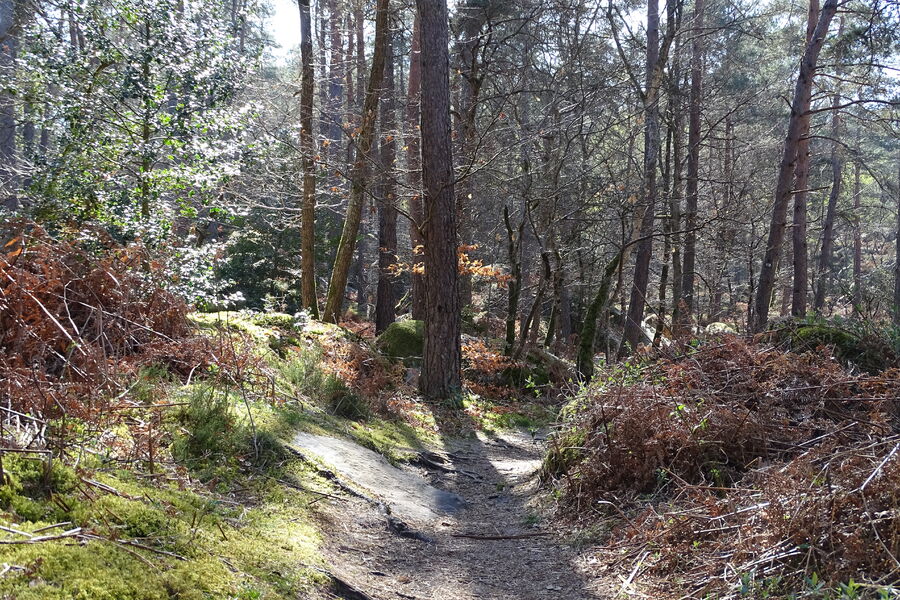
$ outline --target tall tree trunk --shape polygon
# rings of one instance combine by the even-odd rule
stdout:
[[[672,138],[672,185],[670,199],[670,214],[672,237],[672,322],[673,334],[677,336],[681,334],[679,326],[682,307],[681,302],[683,295],[683,274],[682,241],[680,231],[682,227],[683,169],[683,105],[681,87],[679,62],[680,56],[678,47],[676,47],[672,77],[673,81],[673,88],[670,93],[673,113],[672,120],[673,133]]]
[[[386,57],[385,45],[387,37],[389,0],[378,0],[376,13],[375,44],[369,81],[366,93],[360,130],[356,138],[356,154],[351,176],[351,191],[342,233],[334,263],[323,317],[325,321],[335,323],[339,320],[350,267],[360,226],[362,208],[369,177],[369,154],[373,143],[378,106]]]
[[[730,116],[725,117],[725,142],[724,163],[725,185],[723,204],[728,215],[736,214],[734,181],[735,165],[735,147],[734,124]],[[728,282],[729,296],[729,302],[724,315],[714,316],[716,320],[733,317],[734,311],[735,299],[732,281],[732,273],[726,261],[727,257],[723,255],[723,271]],[[733,249],[738,234],[734,220],[730,219],[726,227],[723,237],[729,250]]]
[[[328,128],[328,138],[331,142],[330,151],[333,156],[340,156],[339,150],[342,137],[342,111],[344,76],[344,63],[342,34],[343,14],[338,0],[329,0],[330,47],[331,51],[329,70],[329,85]]]
[[[688,327],[693,320],[698,303],[695,297],[696,235],[698,203],[699,167],[700,154],[703,50],[702,37],[704,18],[704,0],[695,0],[693,26],[693,35],[691,65],[691,83],[689,105],[689,121],[685,224],[686,228],[683,259],[681,302],[683,313],[679,314],[682,328]]]
[[[542,251],[540,255],[542,270],[541,278],[531,306],[520,326],[520,341],[513,355],[513,359],[518,359],[529,345],[535,345],[540,328],[541,314],[546,288],[552,278],[552,272],[548,252]]]
[[[331,128],[328,118],[329,92],[328,80],[327,21],[325,0],[317,0],[314,4],[315,8],[316,34],[318,42],[318,56],[319,80],[321,84],[318,89],[319,103],[319,135],[325,139],[329,139]],[[322,151],[326,157],[330,155],[332,149],[329,147]]]
[[[413,262],[417,261],[418,256],[415,252],[417,248],[425,248],[421,228],[424,222],[421,189],[421,157],[420,134],[417,127],[420,119],[421,77],[421,29],[419,16],[417,10],[414,19],[408,80],[406,115],[406,135],[408,184],[412,192],[408,202],[409,222],[409,235],[413,252]],[[423,320],[425,315],[425,284],[423,275],[415,270],[411,276],[411,315],[413,319]]]
[[[522,268],[521,245],[525,222],[524,217],[515,230],[511,223],[508,206],[504,206],[503,214],[507,235],[508,258],[510,266],[510,278],[508,282],[508,305],[506,319],[504,356],[512,356],[515,347],[516,331],[516,321],[522,285]]]
[[[479,36],[484,18],[484,10],[480,2],[467,1],[460,4],[457,10],[459,17],[459,38],[457,50],[459,79],[459,130],[461,155],[459,161],[466,174],[457,186],[457,205],[460,240],[461,245],[474,245],[471,210],[473,206],[474,180],[470,170],[474,168],[476,140],[476,122],[477,106],[483,78],[480,72],[477,51],[479,44]],[[462,307],[472,303],[472,278],[470,273],[460,274],[459,285],[460,300]]]
[[[142,82],[142,89],[141,94],[142,98],[141,145],[139,175],[139,192],[141,216],[143,220],[149,220],[151,213],[151,175],[153,168],[153,158],[150,147],[152,133],[151,124],[153,122],[155,109],[153,101],[153,85],[151,81],[151,70],[150,57],[145,55],[141,57],[142,63],[141,70]],[[142,31],[144,38],[144,47],[149,49],[151,42],[151,33],[149,21],[144,21]]]
[[[610,290],[612,282],[625,252],[624,247],[606,266],[597,292],[586,313],[580,334],[579,347],[577,357],[577,370],[582,380],[588,383],[591,379],[593,374],[597,323],[599,318],[604,314],[609,303]]]
[[[310,0],[300,0],[301,32],[301,123],[300,142],[302,157],[303,183],[303,198],[301,212],[301,306],[315,318],[319,317],[316,289],[315,254],[316,165],[315,161],[316,149],[313,134],[314,71],[310,6]]]
[[[658,296],[659,305],[656,314],[656,321],[655,330],[652,342],[654,347],[658,347],[661,342],[667,314],[666,298],[670,268],[669,260],[672,254],[672,222],[671,213],[664,223],[664,247],[662,269],[660,276]],[[673,132],[670,124],[667,128],[665,149],[663,155],[664,159],[663,178],[663,196],[669,199],[669,206],[671,210],[672,186],[672,144]]]
[[[22,182],[22,189],[26,191],[31,187],[33,180],[33,170],[35,155],[35,141],[36,129],[34,119],[34,105],[30,100],[25,103],[25,120],[22,127],[22,152],[24,157],[25,167],[25,171]]]
[[[854,189],[853,202],[854,210],[852,219],[853,225],[853,285],[852,298],[854,315],[855,313],[858,317],[861,313],[862,303],[862,271],[861,208],[860,162],[857,160],[854,165]],[[897,233],[900,234],[900,228]]]
[[[346,122],[355,130],[360,125],[365,98],[364,94],[365,50],[360,38],[364,29],[363,0],[356,0],[352,11],[348,11],[347,17],[345,70],[346,92]],[[365,318],[369,317],[369,251],[370,233],[376,226],[371,217],[377,211],[365,209],[370,199],[364,196],[360,228],[357,239],[356,255],[353,266],[353,279],[357,294],[357,313]],[[347,145],[347,164],[353,164],[355,147],[352,143]],[[382,180],[378,186],[384,185]]]
[[[807,299],[809,286],[808,277],[807,216],[807,202],[809,182],[810,160],[809,140],[811,115],[808,114],[811,107],[811,95],[801,112],[801,134],[798,143],[798,154],[795,175],[794,206],[792,235],[793,257],[793,277],[791,314],[795,317],[805,317],[807,310]],[[809,4],[806,39],[807,45],[811,42],[819,16],[819,0],[810,0]]]
[[[646,86],[644,94],[644,151],[643,214],[640,231],[641,238],[637,246],[635,266],[629,304],[626,318],[623,343],[619,351],[620,356],[636,349],[644,337],[642,324],[649,280],[649,268],[652,255],[654,218],[657,198],[657,157],[660,145],[659,118],[659,95],[661,74],[658,0],[647,0],[647,43],[646,66]],[[675,27],[674,22],[669,22],[670,30]]]
[[[387,56],[384,93],[381,104],[381,122],[382,136],[381,145],[382,195],[379,208],[379,275],[376,300],[375,321],[376,332],[381,334],[395,319],[396,290],[395,275],[391,267],[397,263],[397,220],[396,197],[397,189],[395,175],[397,122],[396,115],[394,54],[393,35],[389,29],[386,44]]]
[[[811,95],[817,61],[832,19],[837,9],[838,0],[825,0],[812,40],[807,46],[800,65],[782,157],[777,176],[772,215],[755,301],[753,331],[762,331],[767,325],[772,292],[785,233],[787,210],[791,194],[792,181],[798,154],[798,145],[802,132],[802,115]]]
[[[17,195],[19,185],[17,167],[15,108],[15,96],[9,88],[5,86],[0,92],[0,204],[12,208],[17,208]],[[16,19],[17,13],[16,0],[0,0],[0,73],[12,82],[15,77],[15,65],[18,43],[18,36]]]
[[[426,304],[423,369],[420,379],[420,389],[425,397],[435,399],[456,399],[461,389],[461,351],[460,344],[461,322],[457,283],[458,279],[457,236],[451,135],[448,43],[449,37],[448,9],[446,0],[416,0],[421,27],[422,87],[421,94],[422,173],[425,196],[425,220],[423,230],[425,245]]]
[[[817,266],[817,281],[814,298],[814,311],[820,315],[824,307],[831,277],[831,268],[834,239],[834,229],[837,213],[837,208],[842,190],[843,166],[843,156],[840,142],[841,134],[841,116],[838,108],[841,96],[840,89],[840,77],[842,73],[841,62],[841,53],[839,48],[837,55],[838,70],[837,88],[832,100],[831,131],[832,146],[831,151],[832,183],[824,221],[820,248]],[[844,26],[844,18],[842,17],[839,24],[838,37],[842,34]]]
[[[900,327],[900,160],[898,160],[897,203],[897,234],[894,273],[893,316],[893,320],[895,327]]]
[[[793,246],[789,239],[785,244],[785,259],[780,269],[781,297],[780,316],[785,317],[790,313],[793,290],[793,279],[792,275],[793,257]]]

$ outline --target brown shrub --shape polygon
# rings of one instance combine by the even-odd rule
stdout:
[[[895,582],[900,576],[900,423],[897,418],[900,379],[894,371],[875,376],[849,374],[828,354],[785,354],[766,346],[727,338],[684,356],[662,355],[636,372],[625,370],[606,385],[589,390],[578,413],[561,432],[545,465],[545,474],[558,476],[571,515],[631,514],[614,526],[611,538],[620,541],[604,550],[617,564],[653,551],[643,569],[669,578],[675,572],[698,585],[691,598],[738,587],[746,575],[756,581],[775,576],[785,591],[796,590],[813,571],[831,586],[851,578]],[[613,514],[603,508],[612,504],[618,508]]]
[[[0,375],[13,410],[50,417],[66,414],[85,417],[101,408],[102,398],[115,388],[118,363],[125,358],[146,357],[168,345],[173,363],[177,363],[175,344],[188,334],[187,304],[154,282],[161,269],[139,246],[123,247],[114,244],[102,230],[90,231],[90,244],[56,240],[37,224],[17,221],[5,225],[0,232]]]

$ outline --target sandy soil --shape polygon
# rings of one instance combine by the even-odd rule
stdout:
[[[332,573],[375,600],[528,600],[551,599],[583,600],[611,597],[593,588],[579,572],[577,553],[544,524],[533,503],[537,489],[536,474],[542,450],[541,444],[528,435],[511,433],[498,438],[448,439],[443,452],[429,456],[421,467],[386,468],[381,457],[370,458],[326,441],[319,448],[311,437],[298,444],[303,451],[318,455],[346,481],[390,506],[390,512],[428,541],[406,537],[389,527],[384,510],[356,496],[330,502],[324,511],[322,527],[327,539],[325,551]],[[466,502],[462,509],[451,498],[454,493]],[[337,597],[353,599],[346,591]]]

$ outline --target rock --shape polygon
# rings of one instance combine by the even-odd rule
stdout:
[[[708,335],[735,334],[737,333],[735,329],[730,325],[726,323],[720,322],[714,322],[708,324],[705,328],[705,333]]]
[[[393,322],[376,340],[375,345],[379,352],[390,358],[402,360],[408,366],[416,366],[420,364],[423,353],[424,339],[424,322],[415,320]]]

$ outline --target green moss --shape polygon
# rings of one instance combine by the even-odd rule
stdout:
[[[271,328],[279,328],[294,331],[300,331],[300,320],[294,316],[283,313],[270,312],[266,313],[254,313],[249,317],[249,321],[258,327]]]
[[[92,500],[82,503],[77,498],[85,496],[66,483],[71,470],[61,469],[63,476],[53,478],[53,498],[71,509],[44,521],[28,522],[13,512],[0,516],[0,524],[24,531],[34,531],[64,518],[101,539],[75,545],[71,539],[34,544],[0,545],[0,562],[16,566],[0,580],[0,597],[23,599],[136,600],[246,598],[292,599],[306,596],[320,582],[316,572],[306,567],[323,564],[317,549],[320,542],[308,505],[316,496],[277,482],[292,478],[307,485],[326,486],[300,463],[280,461],[267,472],[235,482],[253,501],[242,506],[219,501],[219,497],[134,476],[130,471],[93,472],[85,476],[115,490],[114,494],[97,486],[86,487]],[[12,465],[17,485],[7,484],[7,494],[21,498],[35,470]],[[183,560],[124,544],[131,540],[158,550],[178,554]],[[1,535],[16,540],[14,533]],[[28,498],[39,504],[44,501]]]
[[[432,447],[439,447],[439,440],[435,434],[404,423],[393,422],[380,419],[374,419],[363,424],[359,423],[352,424],[347,433],[359,444],[381,454],[392,463],[396,464],[411,459],[427,446]]]
[[[228,590],[235,586],[232,577],[223,566],[207,558],[190,562],[190,567],[179,565],[170,570],[154,569],[133,555],[123,551],[120,547],[108,542],[92,542],[83,546],[73,545],[62,542],[49,542],[37,545],[18,546],[2,553],[4,562],[24,566],[25,570],[0,579],[0,594],[23,600],[162,600],[174,597],[200,600],[227,596]]]
[[[0,506],[22,520],[31,522],[63,520],[67,520],[67,514],[63,507],[52,501],[52,495],[64,495],[74,492],[77,481],[77,476],[74,471],[57,461],[51,461],[19,455],[6,455],[3,461],[4,484],[0,486]]]
[[[827,346],[832,348],[835,356],[840,360],[852,364],[869,373],[876,374],[885,370],[896,358],[889,345],[877,336],[863,333],[858,333],[826,323],[817,323],[798,327],[790,334],[791,345],[795,350],[806,351],[814,351],[820,346]]]
[[[408,320],[392,323],[376,340],[376,348],[384,355],[390,358],[403,360],[405,364],[412,365],[420,363],[423,354],[424,338],[424,325],[423,321]]]
[[[477,428],[489,432],[513,429],[526,429],[535,431],[550,424],[555,420],[557,413],[553,407],[531,402],[511,405],[502,404],[472,393],[463,396],[463,404],[466,414]]]

